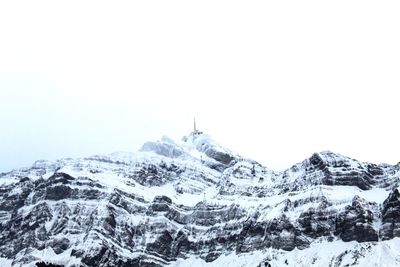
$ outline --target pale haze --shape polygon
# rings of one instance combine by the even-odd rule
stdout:
[[[363,161],[394,164],[400,161],[399,124],[400,55],[400,4],[395,1],[139,1],[2,1],[0,8],[0,172],[31,165],[35,160],[86,156],[122,151],[137,151],[145,141],[160,139],[164,134],[178,140],[191,131],[195,115],[199,129],[211,135],[217,142],[274,170],[283,170],[319,151],[329,150]]]

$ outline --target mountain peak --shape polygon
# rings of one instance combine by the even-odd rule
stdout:
[[[175,266],[288,266],[320,266],[348,264],[358,266],[374,266],[380,264],[367,264],[375,258],[382,245],[396,247],[400,245],[400,224],[400,211],[399,190],[388,190],[398,187],[399,171],[397,166],[383,166],[359,162],[330,151],[319,152],[283,173],[275,173],[251,160],[243,158],[220,145],[211,136],[193,131],[178,142],[164,135],[160,140],[146,142],[139,153],[114,153],[110,155],[75,159],[66,159],[54,162],[39,161],[31,168],[17,170],[0,176],[0,266],[32,266],[47,262],[44,266],[57,265],[70,267],[75,266],[152,266],[156,267]],[[381,265],[397,267],[399,254],[397,249],[387,249],[387,258],[394,260]],[[320,245],[335,248],[320,257]],[[310,261],[299,262],[299,256]]]
[[[212,137],[206,134],[201,134],[193,132],[188,135],[183,137],[181,142],[174,142],[171,138],[164,136],[161,140],[146,142],[139,151],[153,152],[159,155],[172,158],[185,157],[192,157],[206,161],[208,160],[215,161],[221,164],[228,165],[236,158],[239,158],[239,156],[218,144]]]
[[[357,161],[346,156],[344,156],[340,154],[332,152],[332,151],[327,150],[325,151],[317,152],[312,155],[310,159],[311,163],[317,163],[320,161],[327,165],[335,165],[339,163],[340,162],[345,162],[350,165],[358,166],[360,163]]]

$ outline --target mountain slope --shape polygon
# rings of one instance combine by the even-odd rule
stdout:
[[[67,266],[309,266],[345,266],[351,264],[358,266],[396,266],[400,264],[400,206],[398,186],[400,166],[379,165],[364,163],[330,152],[316,153],[304,161],[281,173],[276,173],[256,162],[242,157],[219,145],[206,134],[191,134],[178,143],[164,136],[160,141],[145,143],[139,153],[122,153],[78,159],[65,159],[52,162],[39,160],[30,168],[15,170],[0,176],[0,266],[33,266],[42,262]],[[321,255],[320,248],[327,248]]]

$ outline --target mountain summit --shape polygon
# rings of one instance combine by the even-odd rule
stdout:
[[[400,165],[363,163],[329,151],[320,152],[282,172],[276,173],[253,160],[245,158],[221,146],[208,135],[195,131],[177,142],[165,137],[158,141],[145,143],[138,153],[116,153],[85,158],[35,162],[32,167],[15,170],[0,175],[0,266],[139,266],[143,267],[224,266],[400,266],[400,196],[399,189]]]

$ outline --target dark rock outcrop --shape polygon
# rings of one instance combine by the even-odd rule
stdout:
[[[382,226],[380,231],[381,239],[386,240],[391,239],[395,237],[400,237],[400,194],[398,188],[393,189],[388,198],[384,201],[383,205],[382,214]]]
[[[370,207],[369,206],[373,203],[366,203],[366,201],[357,196],[353,200],[351,206],[347,206],[345,210],[339,214],[336,221],[336,225],[335,234],[341,237],[342,241],[352,241],[354,240],[360,242],[374,241],[378,241],[378,234],[376,230],[372,226],[374,218]]]

